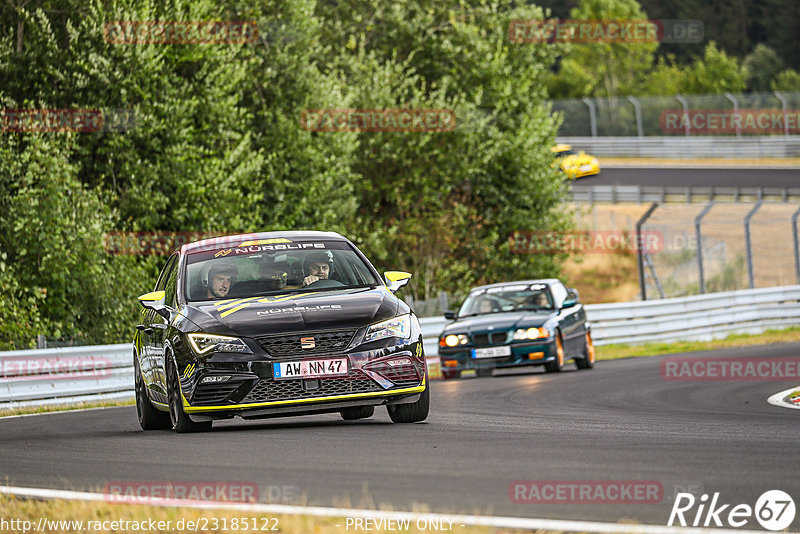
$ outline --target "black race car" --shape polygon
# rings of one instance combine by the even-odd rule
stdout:
[[[222,237],[184,245],[170,256],[158,279],[154,291],[138,298],[144,309],[133,342],[136,401],[139,421],[143,430],[172,428],[178,432],[209,430],[213,420],[238,416],[246,419],[337,412],[348,421],[372,416],[375,405],[385,405],[393,422],[406,423],[425,420],[429,407],[428,381],[420,325],[408,305],[393,294],[412,277],[408,272],[388,271],[382,280],[375,268],[349,240],[334,232],[274,232]]]
[[[444,379],[458,378],[463,370],[475,370],[479,376],[491,375],[496,368],[543,365],[548,372],[560,372],[566,360],[573,359],[578,369],[591,369],[595,362],[595,351],[583,306],[579,302],[576,289],[567,289],[558,279],[546,279],[495,284],[474,288],[462,305],[458,313],[446,312],[444,317],[456,320],[446,326],[439,339],[439,355]]]

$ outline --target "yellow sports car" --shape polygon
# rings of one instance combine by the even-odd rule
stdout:
[[[597,158],[583,152],[576,153],[569,144],[558,144],[550,148],[556,160],[554,164],[558,164],[568,179],[575,179],[586,176],[596,175],[600,173],[600,166]]]

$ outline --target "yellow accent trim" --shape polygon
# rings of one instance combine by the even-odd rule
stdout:
[[[214,303],[214,306],[219,306],[239,300],[238,298],[236,299],[228,299],[220,301]]]
[[[169,408],[169,405],[167,404],[152,400],[149,401],[153,404],[155,404],[164,407]]]
[[[165,291],[156,291],[145,294],[138,297],[138,300],[147,302],[158,301],[164,299],[165,295]]]
[[[388,280],[394,282],[403,280],[411,278],[412,274],[407,272],[399,271],[387,271],[383,274]]]
[[[193,375],[195,368],[195,364],[190,364],[185,370],[183,378],[186,379]]]
[[[228,310],[220,314],[220,317],[223,318],[235,312],[240,310],[253,304],[252,302],[247,302],[249,303],[244,303],[234,308]]]
[[[283,238],[272,238],[270,239],[266,239],[245,241],[238,245],[240,247],[270,244],[290,243],[293,241]]]
[[[248,297],[250,298],[238,299],[234,300],[225,305],[221,306],[218,307],[218,311],[221,311],[239,304],[256,299],[257,297]]]
[[[236,410],[241,410],[259,407],[287,405],[305,403],[315,403],[330,400],[343,400],[355,398],[365,398],[378,396],[393,395],[422,392],[426,386],[426,381],[423,376],[423,383],[419,386],[397,390],[354,394],[348,395],[332,396],[308,399],[299,399],[283,401],[273,401],[273,402],[226,406],[217,406],[189,407],[183,411],[187,413],[197,413],[205,411]],[[189,405],[185,404],[185,408]]]
[[[314,293],[301,293],[299,294],[282,295],[273,297],[265,297],[261,298],[258,302],[267,303],[281,302],[298,298],[316,294]]]

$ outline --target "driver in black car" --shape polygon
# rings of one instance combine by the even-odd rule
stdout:
[[[333,259],[333,254],[329,251],[317,251],[307,255],[303,264],[305,276],[302,285],[307,286],[320,280],[328,279],[333,269],[334,264]]]

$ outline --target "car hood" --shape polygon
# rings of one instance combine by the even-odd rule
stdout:
[[[361,327],[393,317],[398,313],[399,300],[384,287],[376,288],[362,288],[308,292],[298,291],[293,293],[219,301],[194,302],[184,307],[183,314],[203,331],[218,334],[251,337],[272,334],[302,331]]]
[[[446,326],[444,332],[447,333],[463,333],[482,332],[490,330],[508,330],[516,328],[526,328],[542,326],[546,321],[554,316],[555,312],[510,312],[508,313],[498,313],[482,315],[460,319]]]
[[[570,155],[563,158],[562,163],[561,162],[562,167],[577,166],[587,164],[597,164],[598,161],[596,157],[590,155],[585,153],[580,153],[578,154]]]

